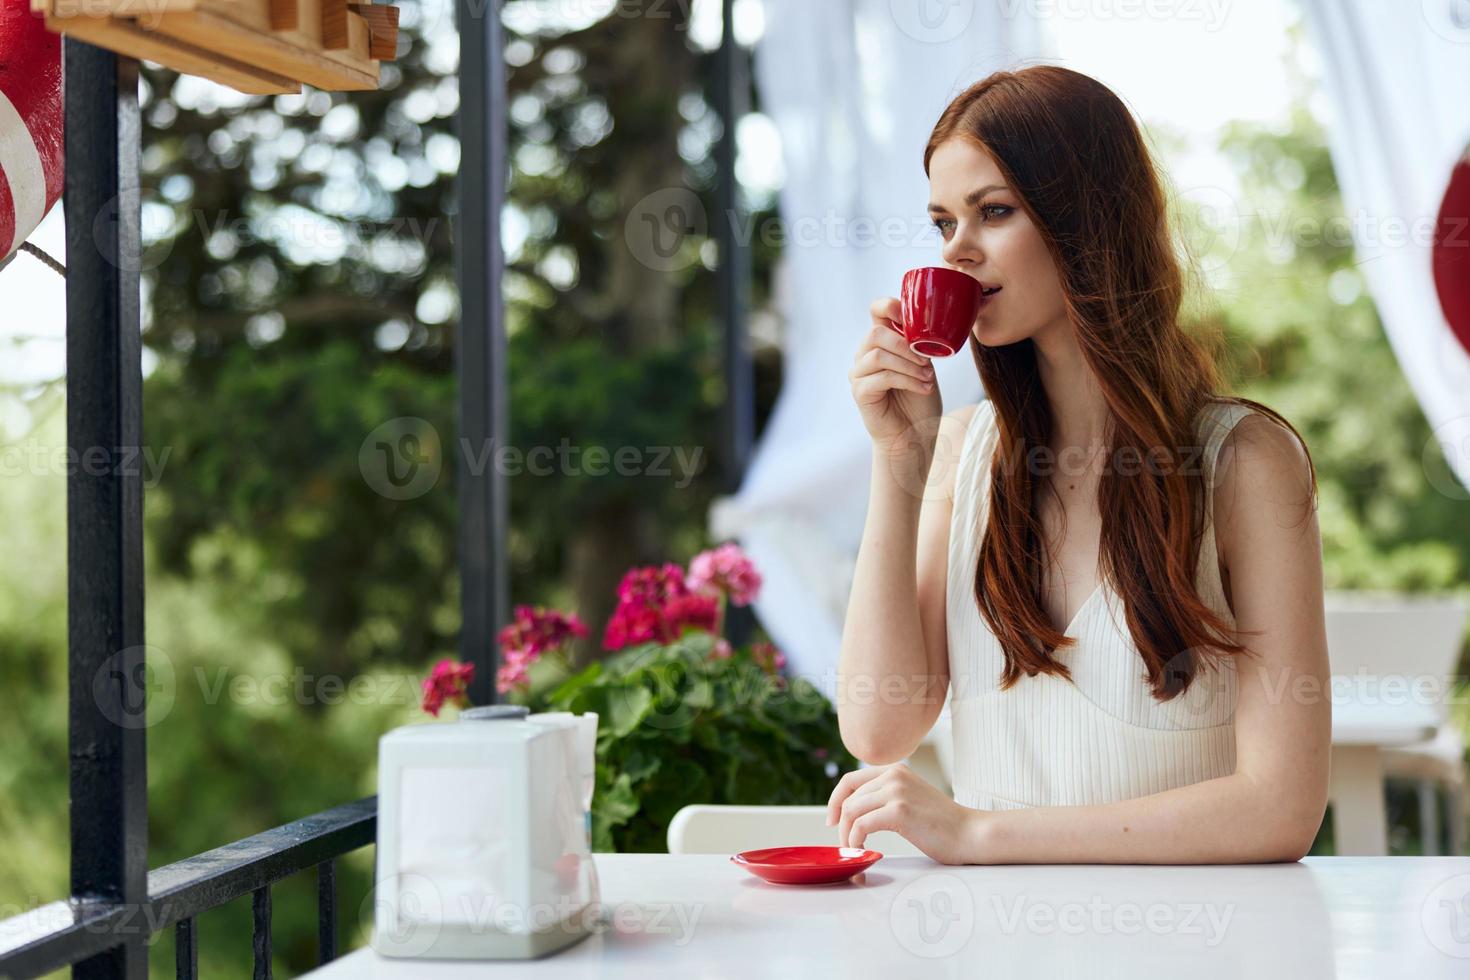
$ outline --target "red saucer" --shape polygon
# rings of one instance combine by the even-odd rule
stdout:
[[[796,846],[766,848],[741,852],[732,856],[730,860],[761,878],[774,883],[791,884],[817,884],[844,881],[865,870],[884,856],[880,852],[859,848],[841,848],[834,846]]]

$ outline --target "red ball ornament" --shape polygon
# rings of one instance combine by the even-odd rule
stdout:
[[[61,37],[45,29],[43,17],[30,11],[29,0],[0,0],[0,263],[9,257],[26,239],[60,197],[63,186],[63,118],[60,63]]]
[[[1452,169],[1446,193],[1437,220],[1432,259],[1433,273],[1441,306],[1452,332],[1466,352],[1470,354],[1470,151]]]

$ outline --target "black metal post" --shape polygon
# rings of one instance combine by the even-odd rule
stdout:
[[[141,141],[137,62],[68,38],[64,40],[65,143],[67,425],[69,458],[67,506],[71,892],[78,905],[116,903],[141,912],[147,901],[146,701],[141,466],[142,392],[139,302],[140,211],[139,162]],[[117,944],[76,964],[73,976],[81,978],[146,978],[148,931],[139,918],[125,918]]]
[[[180,921],[175,927],[175,964],[176,980],[196,980],[198,973],[198,951],[196,919],[190,918]]]
[[[716,108],[722,124],[722,134],[715,151],[718,170],[718,299],[724,331],[724,366],[727,395],[723,415],[723,480],[725,493],[737,490],[746,470],[754,438],[753,371],[747,333],[748,288],[750,268],[748,243],[742,242],[738,233],[742,226],[736,172],[737,146],[736,131],[740,119],[749,111],[747,56],[734,37],[733,16],[734,0],[723,0],[723,31],[717,58]]]
[[[330,859],[317,864],[318,878],[318,959],[319,965],[324,965],[337,957],[335,862]]]
[[[272,980],[272,961],[273,953],[272,930],[272,897],[270,885],[266,885],[253,892],[252,903],[253,930],[252,935],[253,959],[253,980]]]
[[[495,702],[494,672],[499,668],[494,633],[507,621],[509,609],[507,574],[508,503],[506,482],[495,463],[495,452],[505,444],[507,424],[506,338],[501,290],[503,259],[499,223],[507,179],[505,78],[499,0],[455,0],[460,44],[459,71],[460,101],[457,122],[462,156],[457,185],[458,212],[453,222],[460,315],[457,340],[459,552],[462,596],[461,659],[476,665],[470,696],[475,705]]]
[[[733,12],[734,0],[723,0],[722,37],[716,60],[715,106],[722,123],[722,134],[716,149],[718,218],[717,231],[719,258],[717,294],[723,331],[726,397],[721,418],[722,492],[736,493],[746,471],[754,439],[754,381],[747,327],[748,287],[750,271],[748,244],[740,241],[740,202],[735,167],[738,152],[736,128],[748,109],[748,79],[746,55],[734,36]],[[726,632],[729,640],[737,646],[749,641],[755,624],[749,607],[731,607],[726,614]]]

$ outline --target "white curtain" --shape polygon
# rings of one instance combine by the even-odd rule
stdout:
[[[1000,0],[959,3],[902,0],[764,0],[766,32],[754,52],[755,79],[763,105],[781,137],[785,178],[779,200],[785,238],[783,266],[777,272],[777,304],[784,321],[782,392],[740,490],[712,508],[709,527],[716,539],[738,538],[766,579],[755,611],[796,672],[833,697],[841,628],[868,501],[871,445],[850,394],[847,373],[875,297],[897,295],[904,270],[939,263],[939,240],[927,220],[928,186],[921,160],[926,139],[944,106],[965,87],[994,71],[1050,57],[1040,27],[1026,6]],[[946,410],[979,400],[982,393],[969,349],[935,363]]]
[[[1314,44],[1320,52],[1331,115],[1326,122],[1331,155],[1355,241],[1358,260],[1399,363],[1461,486],[1437,486],[1437,490],[1463,500],[1470,485],[1470,356],[1453,335],[1438,298],[1432,272],[1432,229],[1455,167],[1470,145],[1470,0],[1414,0],[1402,3],[1379,0],[1301,0]]]

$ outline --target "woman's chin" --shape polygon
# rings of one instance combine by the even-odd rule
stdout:
[[[994,325],[986,323],[982,320],[972,330],[972,336],[983,346],[992,347],[1005,345],[1014,342],[1005,336],[1003,331],[997,329]]]

